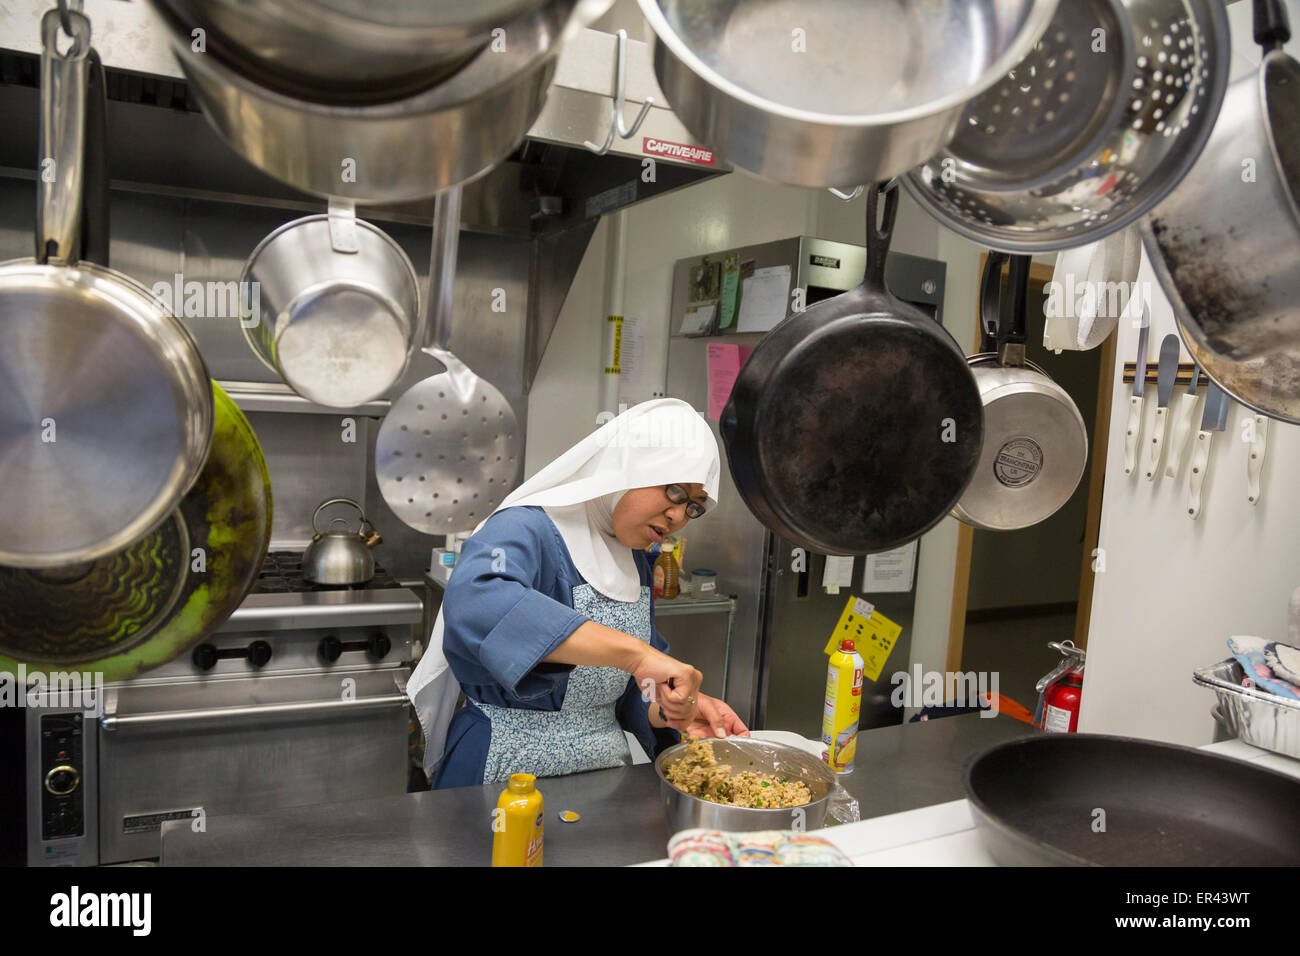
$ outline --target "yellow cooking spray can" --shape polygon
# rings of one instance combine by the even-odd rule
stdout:
[[[830,655],[825,694],[822,733],[822,742],[828,748],[823,758],[836,773],[850,773],[853,769],[860,716],[864,661],[856,652],[853,639],[842,639],[838,650]]]
[[[511,774],[506,788],[501,792],[496,809],[493,814],[493,844],[492,863],[494,867],[518,866],[541,867],[542,861],[544,808],[542,794],[536,789],[534,774]]]

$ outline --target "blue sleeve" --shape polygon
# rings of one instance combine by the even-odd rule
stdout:
[[[494,516],[485,527],[466,542],[448,584],[444,604],[444,649],[450,662],[456,657],[485,669],[490,678],[520,700],[533,700],[554,690],[554,672],[569,672],[572,666],[546,664],[543,660],[589,618],[540,590],[544,554],[553,543],[546,539],[550,519],[539,520],[520,509],[511,509]]]
[[[682,736],[672,728],[656,728],[650,724],[648,714],[649,702],[644,699],[635,678],[629,678],[628,686],[616,706],[616,715],[621,727],[635,737],[653,761],[666,748],[679,744]],[[656,649],[668,654],[668,641],[652,626],[651,645]]]

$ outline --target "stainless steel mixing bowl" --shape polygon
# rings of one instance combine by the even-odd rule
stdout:
[[[801,779],[809,788],[812,798],[808,804],[790,808],[743,808],[715,803],[685,793],[667,780],[666,770],[685,757],[689,745],[684,743],[665,750],[654,762],[660,779],[665,818],[671,833],[693,828],[754,832],[770,830],[813,830],[824,826],[829,797],[836,783],[836,775],[825,763],[806,751],[794,747],[744,737],[711,740],[713,751],[719,763],[729,765],[735,772],[750,771],[787,775]]]

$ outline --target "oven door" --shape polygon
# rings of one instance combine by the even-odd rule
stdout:
[[[404,691],[409,668],[308,675],[190,680],[150,684],[127,682],[108,686],[99,731],[99,828],[101,864],[152,858],[160,856],[161,821],[186,818],[197,831],[217,815],[388,796],[407,791],[409,701]]]

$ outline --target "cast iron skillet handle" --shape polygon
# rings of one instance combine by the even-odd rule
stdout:
[[[1026,255],[1012,255],[1010,259],[1010,267],[1008,279],[1008,290],[1012,297],[1012,316],[1010,326],[1003,340],[998,347],[1000,364],[1006,367],[1023,367],[1025,362],[1025,345],[1027,338],[1027,322],[1028,288],[1032,258]]]
[[[978,348],[979,353],[996,352],[998,348],[1002,267],[1008,257],[1007,253],[996,251],[990,251],[987,256],[981,281],[980,292],[980,312],[982,331],[981,341]]]
[[[110,264],[109,257],[110,216],[106,77],[99,54],[92,48],[88,55],[89,69],[85,129],[85,171],[83,179],[82,224],[82,246],[81,259],[107,268]]]
[[[867,191],[867,220],[866,235],[867,257],[863,286],[874,291],[886,292],[885,279],[885,264],[892,237],[899,199],[896,183],[889,181]],[[883,221],[878,222],[879,196],[883,191],[885,195]]]
[[[43,264],[52,259],[73,263],[77,261],[81,222],[88,55],[90,44],[90,22],[82,13],[71,10],[48,10],[41,20],[41,103],[37,171],[37,208],[35,242],[35,260]],[[63,16],[70,23],[74,42],[66,54],[60,53],[57,45]]]
[[[1265,53],[1281,48],[1291,37],[1289,22],[1282,0],[1254,0],[1254,41],[1262,46]]]

